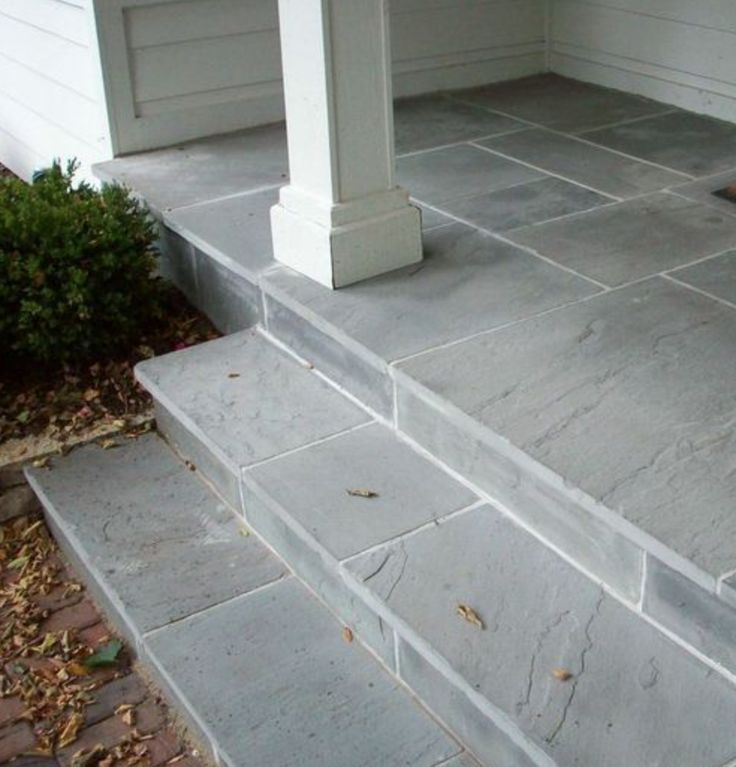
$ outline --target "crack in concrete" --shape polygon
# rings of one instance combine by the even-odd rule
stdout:
[[[575,698],[579,683],[586,669],[586,658],[593,646],[594,642],[590,632],[594,621],[600,614],[600,610],[605,597],[605,592],[601,591],[593,612],[586,624],[584,631],[586,643],[581,652],[580,659],[580,670],[572,681],[570,693],[564,707],[560,720],[555,728],[545,739],[548,744],[552,745],[566,723],[568,714]]]
[[[531,658],[527,678],[527,684],[524,698],[516,703],[516,710],[518,716],[522,712],[530,703],[534,681],[534,676],[537,657],[542,650],[545,641],[551,632],[561,624],[565,617],[569,615],[570,610],[562,612],[555,621],[542,630],[539,635]]]
[[[393,593],[404,574],[408,560],[408,555],[403,540],[400,542],[400,546],[403,556],[403,561],[399,572],[394,582],[391,586],[384,600],[387,604],[389,602]]]
[[[392,556],[394,552],[389,551],[384,558],[378,567],[372,572],[368,575],[363,578],[363,582],[366,583],[379,574]]]

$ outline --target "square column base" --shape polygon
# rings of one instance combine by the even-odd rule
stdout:
[[[272,233],[275,258],[281,263],[332,289],[342,287],[422,260],[421,215],[419,210],[408,203],[395,210],[340,226],[328,227],[287,208],[280,203],[271,208]]]

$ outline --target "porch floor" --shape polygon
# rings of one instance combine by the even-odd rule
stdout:
[[[333,293],[272,261],[268,213],[287,174],[284,127],[276,125],[117,160],[99,167],[100,176],[125,182],[159,212],[168,227],[261,287],[270,320],[308,360],[322,337],[336,339],[354,353],[350,375],[362,379],[367,404],[383,415],[393,394],[370,376],[385,366],[424,400],[504,441],[621,522],[610,524],[630,537],[642,533],[651,552],[663,545],[681,560],[678,569],[732,601],[728,578],[736,569],[736,287],[736,206],[712,196],[711,192],[736,181],[736,126],[635,97],[547,75],[470,91],[404,100],[396,105],[397,176],[424,210],[425,262]],[[340,383],[349,374],[325,362],[326,372]],[[414,415],[416,436],[422,432],[417,413],[407,401],[406,412]]]

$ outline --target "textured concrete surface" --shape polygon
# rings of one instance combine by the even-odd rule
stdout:
[[[507,507],[539,534],[622,597],[636,603],[641,595],[642,548],[591,510],[592,503],[584,503],[559,477],[554,483],[540,476],[540,467],[526,455],[513,447],[505,437],[483,429],[469,417],[460,417],[442,401],[427,401],[427,397],[416,394],[412,385],[399,375],[398,402],[398,427],[433,455],[490,496]]]
[[[340,626],[320,604],[293,578],[155,633],[146,641],[166,675],[175,682],[187,704],[197,710],[228,765],[277,765],[281,767],[341,767],[355,765],[433,767],[460,750],[426,714],[414,706],[400,687],[356,643],[348,644],[341,638]]]
[[[652,556],[647,556],[643,609],[658,622],[684,639],[692,646],[730,671],[736,674],[736,609],[714,594],[709,593]]]
[[[736,702],[731,685],[610,597],[491,507],[485,505],[355,560],[351,568],[373,594],[406,625],[408,644],[415,633],[463,679],[468,690],[479,695],[502,712],[560,765],[691,767],[695,764],[719,767],[736,756],[731,724],[736,716]],[[473,608],[483,623],[482,629],[457,614],[458,603]],[[544,574],[543,578],[529,578],[530,570]],[[558,669],[571,676],[561,679],[555,674]]]
[[[513,241],[532,248],[547,257],[582,274],[612,287],[686,264],[709,255],[713,255],[736,245],[736,220],[702,204],[667,194],[655,194],[646,197],[583,213],[561,220],[516,230],[507,235]]]
[[[732,470],[736,448],[732,414],[736,406],[736,314],[731,308],[659,277],[532,320],[411,360],[402,366],[407,374],[566,479],[715,576],[736,567],[736,522],[731,511],[736,479]]]
[[[395,669],[395,650],[394,633],[389,625],[384,621],[346,585],[340,572],[338,560],[295,520],[293,509],[285,509],[277,504],[259,488],[248,481],[247,476],[243,486],[243,506],[248,526],[259,534],[281,558],[288,562],[293,572],[314,591],[342,622],[391,669]]]
[[[299,524],[339,561],[478,501],[476,496],[398,439],[394,433],[382,425],[374,424],[252,469],[247,475],[279,505],[290,512]],[[372,498],[350,496],[350,490],[368,490],[378,495]]]
[[[523,128],[523,123],[479,107],[459,102],[441,94],[402,99],[396,102],[394,109],[394,120],[396,153],[401,154],[493,135]]]
[[[523,251],[467,226],[458,224],[427,232],[424,239],[425,259],[422,263],[334,292],[288,270],[270,273],[263,282],[265,292],[275,288],[295,306],[304,307],[384,359],[395,359],[539,312],[597,292],[597,286],[546,263]]]
[[[145,198],[149,205],[160,212],[286,182],[288,170],[285,127],[281,123],[205,139],[170,148],[120,158],[95,166],[95,173],[104,180],[115,179]]]
[[[396,162],[398,182],[410,191],[411,195],[421,201],[434,204],[460,197],[479,194],[542,178],[544,174],[476,147],[467,145],[459,145],[445,148],[431,150],[398,158]]]
[[[591,209],[600,205],[612,202],[611,198],[557,178],[548,178],[472,197],[464,197],[441,204],[443,209],[470,224],[484,229],[501,232]]]
[[[694,176],[703,176],[736,167],[736,125],[689,112],[676,112],[633,123],[603,129],[586,134],[588,140]]]
[[[166,409],[180,419],[183,415],[231,465],[237,468],[266,459],[370,420],[366,414],[306,368],[254,331],[245,331],[193,348],[147,361],[138,367],[137,375]]]
[[[264,270],[273,264],[273,256],[269,212],[278,199],[278,189],[274,188],[259,192],[241,194],[228,198],[175,210],[165,215],[164,220],[167,225],[184,235],[200,249],[224,263],[233,265],[235,269],[240,268],[253,279]]]
[[[510,157],[530,164],[550,173],[558,174],[571,181],[585,185],[606,194],[621,198],[632,197],[686,181],[686,176],[642,162],[632,157],[627,157],[572,137],[539,129],[534,129],[482,141],[481,145]]]
[[[453,97],[466,102],[484,106],[517,118],[562,131],[575,132],[667,111],[673,108],[634,95],[561,77],[553,74],[544,74],[499,83],[454,93]]]
[[[736,203],[714,196],[712,192],[723,189],[736,183],[736,167],[728,171],[696,180],[673,188],[673,192],[686,197],[717,208],[723,213],[736,216]]]
[[[732,250],[714,258],[706,260],[692,266],[673,272],[671,276],[678,280],[721,299],[736,305],[736,250]]]
[[[31,470],[32,483],[50,503],[55,527],[63,526],[63,535],[76,542],[77,554],[83,557],[105,589],[117,600],[137,630],[146,632],[283,577],[286,567],[253,537],[244,538],[238,533],[241,525],[231,511],[216,501],[212,495],[156,435],[148,435],[109,451],[94,446],[74,451],[49,470]]]

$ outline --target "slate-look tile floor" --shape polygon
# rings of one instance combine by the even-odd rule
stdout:
[[[407,370],[461,409],[466,402],[475,417],[511,440],[524,432],[540,383],[559,394],[557,416],[524,447],[564,473],[575,455],[584,456],[588,480],[601,486],[610,505],[716,576],[736,567],[736,543],[730,544],[731,499],[736,496],[736,386],[717,377],[736,375],[728,361],[736,358],[736,207],[710,194],[736,180],[736,125],[687,112],[621,92],[547,75],[465,91],[401,101],[396,105],[397,177],[424,212],[426,261],[420,267],[397,272],[333,293],[259,255],[258,272],[269,271],[262,282],[390,364],[411,357]],[[225,139],[220,152],[213,141],[194,143],[186,153],[173,149],[146,156],[116,161],[115,172],[161,207],[189,206],[179,217],[190,236],[204,236],[219,209],[218,249],[241,261],[252,240],[268,242],[268,216],[241,217],[249,203],[216,198],[284,183],[284,129],[273,127]],[[477,400],[481,380],[504,365],[503,420],[495,419],[493,403]],[[539,366],[536,351],[555,348],[564,356]],[[636,433],[622,429],[616,408],[636,422]],[[571,451],[563,461],[551,460],[563,443]],[[693,416],[693,404],[708,411],[704,422]],[[205,179],[197,178],[204,155],[207,147]],[[197,187],[183,194],[183,175]],[[627,382],[625,398],[615,383],[623,376]],[[674,502],[665,506],[649,502],[663,496]],[[666,396],[658,398],[652,388],[666,385]],[[712,458],[723,471],[708,470]],[[640,293],[631,283],[646,281]]]

